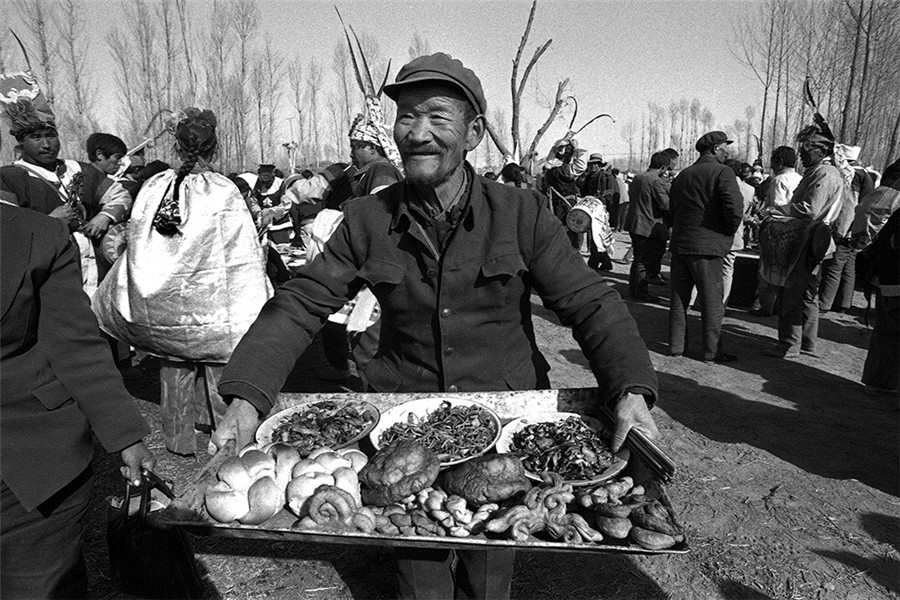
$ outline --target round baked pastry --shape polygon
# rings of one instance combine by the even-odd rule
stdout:
[[[380,449],[362,469],[359,474],[362,499],[365,505],[386,506],[432,485],[438,476],[441,462],[435,453],[413,440],[405,440]]]
[[[519,458],[505,454],[496,454],[477,457],[458,466],[442,475],[441,486],[448,494],[460,496],[470,504],[478,506],[488,503],[500,502],[530,489],[533,486],[525,474],[524,466]]]

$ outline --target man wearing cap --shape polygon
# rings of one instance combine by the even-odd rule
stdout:
[[[700,155],[696,162],[679,173],[672,182],[670,194],[670,206],[673,221],[670,248],[672,254],[670,279],[671,287],[669,322],[669,348],[671,356],[681,356],[686,350],[686,316],[693,288],[697,287],[701,308],[702,340],[702,361],[709,363],[734,361],[736,357],[723,351],[720,346],[720,333],[725,310],[724,301],[723,260],[732,246],[734,235],[743,220],[743,199],[733,170],[724,164],[728,157],[728,145],[734,142],[722,131],[712,131],[701,136],[695,146]]]
[[[343,220],[319,256],[275,294],[235,351],[218,388],[231,404],[223,426],[216,430],[217,446],[235,438],[239,446],[250,440],[261,416],[268,414],[287,375],[326,317],[366,283],[381,303],[383,325],[378,352],[365,371],[370,388],[380,392],[466,392],[549,388],[549,365],[539,351],[531,322],[531,290],[535,291],[573,332],[597,377],[600,395],[617,416],[612,450],[618,450],[630,428],[638,428],[652,437],[659,435],[648,410],[656,396],[657,383],[649,355],[625,304],[570,247],[560,222],[550,212],[547,198],[536,192],[510,187],[478,176],[465,158],[484,138],[486,104],[479,77],[450,56],[440,53],[417,58],[402,68],[385,92],[398,103],[394,131],[407,178],[373,196],[346,202]],[[451,570],[454,553],[448,550],[398,549],[398,585],[401,598],[509,598],[514,555],[510,550],[460,551],[455,579]]]

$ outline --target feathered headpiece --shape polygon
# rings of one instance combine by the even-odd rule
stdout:
[[[47,128],[56,129],[55,116],[46,98],[37,83],[36,79],[28,72],[0,73],[0,100],[3,110],[0,116],[8,127],[11,135],[17,137],[23,134]]]
[[[47,128],[56,129],[55,116],[51,107],[39,86],[33,74],[27,52],[21,41],[15,33],[11,31],[22,50],[26,63],[28,67],[26,71],[0,74],[0,104],[3,110],[0,117],[9,128],[10,134],[17,137],[23,134]]]
[[[845,150],[850,147],[836,142],[836,138],[825,119],[818,110],[812,91],[812,81],[808,76],[804,82],[804,98],[813,110],[813,119],[814,123],[803,128],[797,135],[797,142],[819,145],[826,148],[832,152],[832,159],[834,166],[838,168],[847,185],[851,184],[855,173]]]
[[[381,102],[381,97],[390,72],[390,62],[389,60],[384,79],[376,90],[370,68],[364,54],[358,37],[352,27],[345,24],[336,6],[335,8],[345,33],[357,82],[365,98],[365,113],[357,114],[352,122],[349,133],[350,140],[366,142],[381,147],[389,160],[402,172],[402,161],[398,150],[384,123],[384,114]],[[351,32],[356,43],[355,48],[350,37]],[[365,79],[360,66],[360,61],[364,69]],[[359,61],[356,59],[359,52]]]

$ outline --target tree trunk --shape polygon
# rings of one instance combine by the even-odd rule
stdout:
[[[845,99],[841,114],[841,124],[839,136],[839,140],[844,140],[848,131],[851,106],[855,80],[856,76],[856,66],[859,50],[862,27],[862,18],[864,7],[864,0],[860,0],[859,13],[858,15],[854,12],[848,0],[845,0],[850,11],[856,23],[856,29],[854,39],[854,44],[849,73],[849,80]]]

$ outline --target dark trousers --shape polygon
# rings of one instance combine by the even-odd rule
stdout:
[[[588,266],[596,271],[612,271],[612,262],[608,252],[599,250],[595,244],[591,235],[588,235],[588,244],[590,255],[587,262]]]
[[[725,311],[723,299],[724,292],[722,267],[723,263],[722,257],[703,255],[684,255],[672,254],[670,274],[671,293],[669,319],[669,335],[670,353],[679,354],[685,351],[687,338],[686,333],[686,318],[693,289],[696,285],[700,305],[703,345],[703,360],[713,360],[719,349],[721,326]]]
[[[566,234],[569,240],[571,245],[576,252],[580,252],[582,244],[583,238],[584,233],[577,233],[566,228]]]
[[[838,243],[833,256],[822,264],[821,281],[819,289],[819,308],[823,311],[831,310],[833,306],[837,309],[847,309],[852,307],[852,303],[856,276],[856,255],[858,251],[846,243]]]
[[[88,507],[92,488],[92,478],[89,468],[36,509],[27,513],[5,482],[0,483],[0,573],[0,596],[5,600],[43,598],[86,598],[88,586],[86,566],[82,554],[83,521]]]
[[[616,231],[623,231],[625,228],[625,224],[629,207],[630,202],[624,202],[619,204],[617,218],[614,224]],[[612,220],[610,224],[613,224]]]
[[[659,275],[661,270],[661,264],[665,251],[667,239],[661,238],[653,238],[631,234],[633,257],[629,278],[629,291],[631,296],[638,299],[646,299],[648,292],[648,279]]]
[[[396,553],[398,566],[397,575],[398,597],[403,600],[449,600],[476,599],[505,600],[509,598],[516,551],[509,549],[474,550],[460,550],[397,548]],[[454,558],[458,558],[454,576]]]
[[[900,297],[894,296],[884,296],[878,291],[875,300],[875,324],[872,331],[862,377],[862,382],[866,385],[872,386],[886,390],[897,390],[900,383]]]
[[[801,258],[790,274],[784,287],[780,288],[779,296],[778,345],[786,351],[793,352],[801,349],[812,352],[816,349],[819,315],[818,291],[820,267]]]

